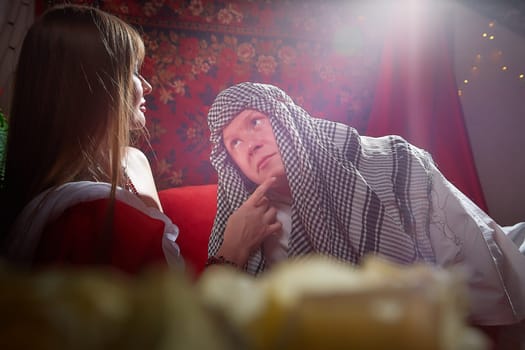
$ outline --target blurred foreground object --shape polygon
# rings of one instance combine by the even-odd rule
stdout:
[[[229,349],[233,347],[217,328],[197,299],[192,287],[186,277],[173,271],[153,271],[135,278],[122,275],[112,270],[98,270],[60,269],[29,273],[1,265],[0,273],[0,349],[39,349],[128,349],[168,350],[175,349]]]
[[[214,266],[207,268],[195,284],[179,271],[155,270],[133,277],[107,269],[52,269],[30,272],[0,264],[0,349],[46,349],[153,349],[204,349],[208,350],[237,349],[255,350],[266,349],[375,349],[484,350],[488,348],[486,339],[476,330],[467,326],[464,319],[468,308],[461,273],[433,268],[425,265],[402,267],[371,257],[359,269],[320,256],[286,261],[257,278],[227,266]]]
[[[448,271],[422,265],[400,267],[376,258],[369,258],[362,267],[356,268],[325,258],[315,256],[308,258],[285,262],[257,279],[226,266],[214,266],[207,269],[199,280],[198,287],[203,301],[218,315],[230,323],[232,328],[237,330],[248,349],[410,349],[461,350],[488,349],[488,341],[478,330],[468,327],[465,322],[468,306],[462,276],[458,271]]]

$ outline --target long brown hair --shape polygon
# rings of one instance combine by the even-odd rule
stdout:
[[[130,121],[132,114],[133,87],[132,76],[144,59],[144,44],[137,31],[117,17],[91,7],[75,5],[61,5],[47,10],[32,26],[24,39],[17,68],[9,122],[5,174],[1,192],[1,199],[4,217],[2,231],[5,235],[18,214],[29,201],[44,190],[72,181],[85,180],[110,182],[112,186],[111,197],[113,201],[116,186],[122,184],[121,165],[122,152],[129,143]]]

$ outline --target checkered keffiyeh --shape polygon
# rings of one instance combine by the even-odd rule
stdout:
[[[355,129],[343,124],[312,117],[279,88],[271,85],[246,82],[231,87],[219,93],[209,111],[208,120],[211,135],[212,149],[210,159],[218,174],[218,206],[208,249],[209,256],[215,255],[221,246],[227,219],[249,196],[256,187],[238,169],[229,157],[222,141],[222,129],[244,109],[258,110],[269,117],[282,157],[292,196],[292,227],[288,253],[289,258],[310,253],[326,254],[357,265],[366,254],[380,254],[395,262],[409,263],[421,260],[431,262],[435,260],[428,233],[431,182],[428,169],[432,161],[429,155],[397,136],[388,136],[377,138],[360,136]],[[264,257],[260,248],[252,254],[246,266],[248,273],[257,274],[265,269]]]

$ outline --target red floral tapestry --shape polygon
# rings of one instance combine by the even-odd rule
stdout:
[[[354,126],[361,134],[365,134],[377,84],[385,36],[392,29],[384,25],[391,14],[384,1],[362,1],[238,0],[188,0],[184,1],[170,0],[129,1],[125,0],[68,0],[67,2],[90,4],[116,15],[137,27],[145,40],[147,57],[142,68],[142,75],[153,85],[153,93],[147,97],[148,111],[146,116],[151,146],[142,147],[150,159],[159,190],[179,186],[212,183],[216,181],[216,174],[209,161],[210,144],[206,118],[207,112],[216,95],[225,88],[239,82],[248,81],[271,83],[283,89],[300,105],[315,116],[345,123]],[[37,0],[37,12],[43,11],[46,7],[63,1]],[[410,141],[410,135],[402,135]]]
[[[371,22],[378,19],[364,16],[364,12],[346,5],[344,1],[317,2],[287,1],[207,1],[203,0],[181,1],[133,1],[113,0],[109,1],[74,1],[94,5],[108,12],[115,14],[138,27],[145,40],[147,55],[141,72],[153,87],[153,93],[147,97],[147,126],[150,133],[151,149],[148,153],[159,189],[184,185],[210,183],[216,181],[216,174],[209,161],[209,134],[206,118],[208,109],[216,95],[223,89],[238,82],[251,81],[271,83],[280,87],[313,115],[350,124],[363,132],[371,107],[382,42],[377,36],[381,34]]]

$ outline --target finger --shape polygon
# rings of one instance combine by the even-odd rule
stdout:
[[[270,207],[264,212],[263,217],[263,221],[268,223],[275,222],[277,217],[277,211],[274,207]]]
[[[260,209],[262,206],[265,211],[268,207],[270,202],[268,198],[265,196],[261,197],[256,203],[254,203],[256,207],[259,207]]]
[[[272,178],[267,179],[261,184],[259,185],[248,199],[249,202],[255,205],[259,202],[262,197],[264,197],[267,191],[274,183],[276,179],[275,177],[270,177]]]
[[[266,230],[266,234],[269,235],[276,235],[282,233],[282,223],[278,221],[275,221],[277,222],[268,225]]]

